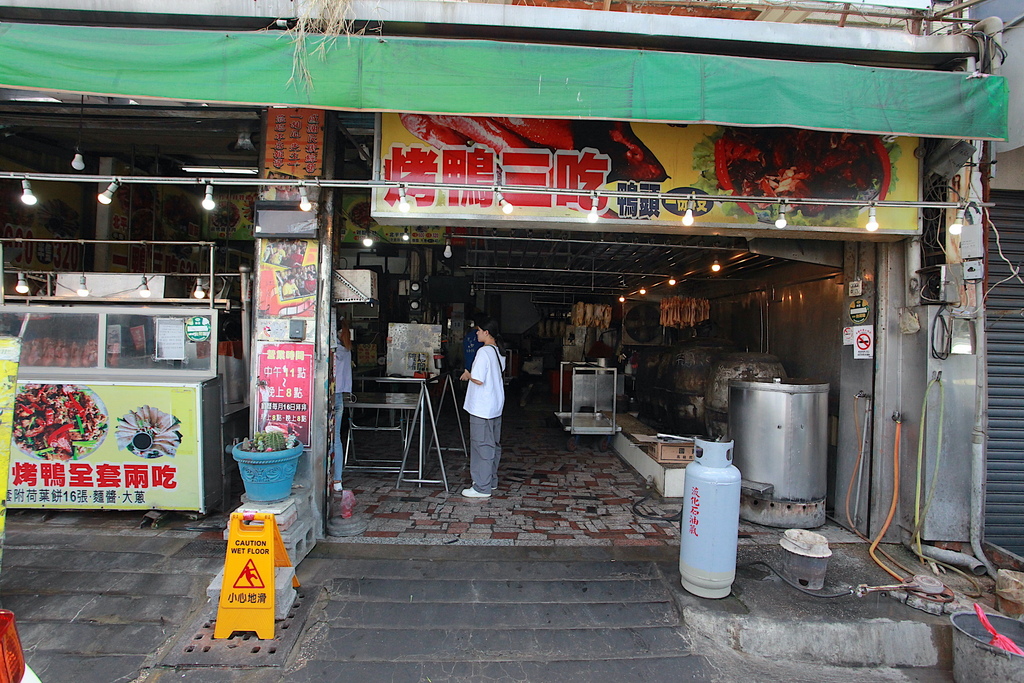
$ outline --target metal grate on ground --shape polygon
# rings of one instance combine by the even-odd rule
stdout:
[[[160,666],[169,667],[191,666],[196,667],[212,666],[273,667],[283,666],[297,641],[316,602],[320,589],[314,589],[308,593],[300,588],[291,609],[285,619],[275,623],[275,639],[261,640],[253,633],[236,633],[226,639],[213,639],[217,606],[211,602],[206,610],[184,628],[171,649],[160,662]]]

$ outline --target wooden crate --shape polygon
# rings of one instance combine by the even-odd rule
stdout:
[[[664,442],[660,441],[652,444],[652,455],[658,463],[667,464],[685,464],[693,461],[695,456],[693,442]]]

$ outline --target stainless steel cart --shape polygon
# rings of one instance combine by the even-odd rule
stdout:
[[[609,450],[611,438],[619,429],[616,423],[616,369],[588,363],[565,362],[561,363],[559,382],[559,411],[555,414],[565,431],[571,433],[566,445],[569,451],[576,451],[580,435],[596,435],[601,437],[598,444],[599,450],[605,451]],[[571,367],[571,384],[570,411],[564,411],[565,394],[563,385],[565,378],[567,365]]]

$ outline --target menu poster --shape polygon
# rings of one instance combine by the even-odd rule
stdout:
[[[203,510],[197,388],[103,383],[79,384],[53,384],[19,383],[12,411],[16,418],[10,440],[9,488],[6,497],[7,507],[54,508]]]
[[[180,318],[156,318],[155,323],[156,343],[155,360],[162,360],[180,361],[185,359],[185,331],[184,320]]]
[[[266,239],[259,242],[259,265],[257,273],[257,298],[256,307],[258,317],[289,317],[310,318],[314,316],[318,279],[317,257],[318,253],[318,242],[314,240]]]
[[[314,360],[314,345],[306,343],[262,343],[258,344],[257,369],[257,431],[279,431],[294,435],[304,444],[310,444],[310,424],[312,412],[312,384]]]

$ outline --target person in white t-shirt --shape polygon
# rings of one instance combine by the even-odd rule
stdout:
[[[497,472],[501,456],[500,440],[504,393],[503,372],[506,361],[497,322],[492,319],[482,321],[477,325],[476,336],[483,346],[477,350],[470,373],[464,408],[470,415],[470,469],[473,485],[461,491],[462,496],[472,498],[488,498],[497,485]]]

